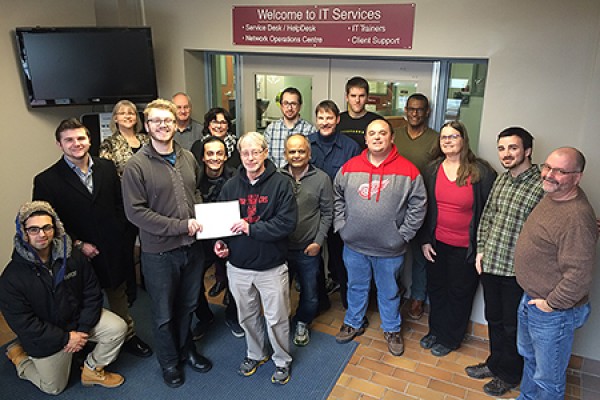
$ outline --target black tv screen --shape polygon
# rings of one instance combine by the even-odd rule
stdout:
[[[72,105],[113,104],[122,99],[127,99],[137,103],[145,103],[157,98],[157,85],[150,27],[137,28],[41,28],[16,28],[16,34],[18,51],[25,82],[29,106],[37,107]]]

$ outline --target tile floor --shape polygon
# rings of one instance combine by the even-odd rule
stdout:
[[[405,345],[405,354],[400,357],[393,356],[389,353],[381,330],[378,312],[370,308],[367,313],[370,324],[364,335],[356,339],[360,344],[335,386],[328,399],[333,400],[382,399],[386,400],[407,399],[448,400],[460,399],[473,400],[487,400],[492,399],[481,390],[484,382],[469,378],[463,371],[466,366],[484,361],[488,354],[487,341],[472,337],[468,338],[459,349],[442,358],[435,357],[419,347],[419,340],[427,331],[427,314],[418,321],[404,320],[402,329]],[[343,320],[344,312],[337,293],[332,295],[332,308],[319,316],[313,324],[312,328],[335,336]],[[580,387],[580,374],[570,371],[568,377],[567,400],[581,400]],[[0,346],[11,340],[15,337],[0,314]],[[207,272],[206,287],[210,288],[214,282],[211,274]],[[508,399],[518,397],[518,391],[511,391],[502,398]],[[296,304],[297,294],[292,288],[292,304]],[[209,300],[218,303],[223,299],[221,295]],[[580,359],[575,357],[571,366],[576,367]],[[481,326],[473,332],[486,332]]]

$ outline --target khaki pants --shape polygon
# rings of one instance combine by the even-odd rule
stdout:
[[[273,350],[272,359],[277,367],[288,367],[292,361],[290,353],[289,322],[290,306],[288,269],[286,264],[264,271],[257,271],[238,268],[227,262],[227,270],[230,290],[238,307],[239,322],[245,332],[247,347],[247,357],[257,361],[269,356],[264,330],[265,322],[270,343]],[[264,322],[261,314],[261,305],[264,316]]]
[[[110,288],[104,288],[110,309],[114,313],[121,317],[127,323],[127,332],[125,341],[131,339],[135,334],[134,322],[131,316],[130,317],[128,302],[126,291],[126,282],[123,282],[121,285],[114,289]]]
[[[46,393],[55,395],[61,393],[67,385],[70,372],[73,353],[60,351],[50,356],[42,358],[29,357],[17,367],[18,376],[22,379],[29,380],[41,390]],[[86,361],[88,365],[95,367],[103,367],[115,360],[123,343],[127,330],[127,325],[119,316],[103,308],[99,322],[90,332],[89,341],[97,343],[94,349],[88,356]]]

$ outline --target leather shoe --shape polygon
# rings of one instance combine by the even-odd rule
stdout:
[[[124,343],[122,349],[127,352],[135,356],[144,358],[149,357],[153,354],[153,352],[149,345],[142,341],[138,336],[134,335],[128,340]]]
[[[163,368],[163,379],[166,385],[172,388],[175,388],[180,386],[184,383],[185,379],[183,373],[178,366],[173,366],[171,367]]]
[[[199,354],[194,350],[189,351],[186,359],[187,364],[194,370],[198,372],[205,373],[209,371],[212,367],[212,362],[205,357]]]
[[[214,297],[218,296],[221,292],[227,288],[227,283],[222,281],[217,281],[211,288],[208,293],[210,297]]]
[[[424,301],[422,300],[411,299],[410,303],[410,307],[408,313],[408,317],[414,320],[419,320],[422,316],[424,312]]]

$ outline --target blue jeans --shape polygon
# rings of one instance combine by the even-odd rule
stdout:
[[[178,365],[179,361],[187,356],[186,352],[193,346],[190,330],[192,315],[197,306],[199,295],[201,289],[204,264],[204,258],[202,246],[199,241],[190,246],[186,246],[162,253],[150,253],[142,252],[141,257],[146,289],[152,301],[153,332],[155,340],[155,349],[159,363],[163,369]]]
[[[520,387],[521,393],[518,399],[533,399],[537,400],[564,399],[566,382],[566,372],[572,349],[574,331],[582,326],[586,321],[590,313],[590,303],[580,306],[565,310],[560,310],[547,313],[528,303],[531,297],[525,293],[519,305],[517,343],[519,352],[524,358],[524,369]]]
[[[344,323],[356,329],[362,326],[368,303],[370,284],[373,276],[377,290],[377,298],[380,315],[382,321],[381,326],[384,332],[399,332],[401,325],[399,288],[397,278],[402,268],[404,256],[386,257],[368,256],[355,251],[344,245],[343,258],[348,274],[348,308],[344,319]]]
[[[288,264],[291,276],[295,276],[299,283],[301,288],[298,307],[296,311],[295,322],[300,321],[308,324],[312,323],[318,311],[319,304],[317,286],[317,277],[319,272],[321,255],[313,256],[306,255],[303,250],[288,250]]]

